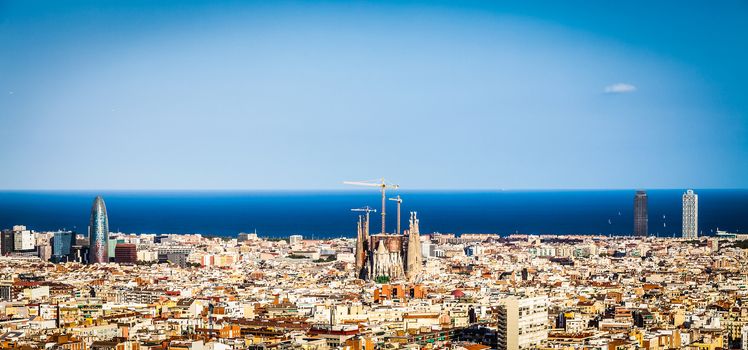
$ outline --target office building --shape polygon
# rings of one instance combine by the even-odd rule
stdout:
[[[548,307],[549,301],[547,296],[540,296],[536,297],[513,297],[502,300],[497,309],[497,335],[498,349],[505,350],[511,350],[528,349],[536,347],[542,343],[547,339],[548,331]]]
[[[188,254],[177,252],[164,253],[166,254],[159,253],[158,258],[159,263],[170,263],[183,268],[187,266]]]
[[[646,191],[637,191],[634,198],[634,236],[648,236],[648,197]]]
[[[115,248],[115,255],[114,259],[116,263],[123,264],[135,264],[137,261],[137,249],[135,244],[123,243],[118,243]]]
[[[59,231],[54,233],[51,240],[52,252],[52,257],[58,261],[69,261],[66,259],[70,256],[72,247],[75,245],[76,237],[75,233],[70,231]]]
[[[92,207],[89,228],[89,241],[90,243],[88,264],[102,263],[107,263],[109,260],[108,256],[109,240],[108,220],[105,203],[101,196],[97,196],[94,200]]]
[[[0,249],[3,256],[6,256],[15,250],[14,243],[14,235],[13,231],[9,230],[3,230],[0,234]]]
[[[693,190],[689,189],[682,195],[682,237],[688,239],[694,239],[698,238],[698,196]]]
[[[18,225],[13,227],[14,243],[14,250],[17,251],[26,252],[31,251],[35,249],[35,243],[34,234],[23,225]]]

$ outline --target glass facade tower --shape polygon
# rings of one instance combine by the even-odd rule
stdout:
[[[91,215],[89,227],[89,239],[90,243],[89,256],[89,264],[101,263],[105,263],[109,262],[108,251],[109,246],[108,242],[109,238],[108,220],[105,203],[101,196],[97,196],[94,200],[91,212]]]
[[[63,257],[67,256],[71,254],[72,246],[75,245],[76,236],[74,232],[68,231],[59,231],[54,233],[52,240],[52,255],[55,257]]]
[[[634,236],[648,236],[648,197],[646,191],[637,191],[634,198]]]

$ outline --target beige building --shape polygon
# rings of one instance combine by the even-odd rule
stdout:
[[[549,301],[547,296],[539,296],[537,297],[529,297],[519,298],[513,297],[502,300],[498,308],[498,349],[507,350],[529,349],[542,343],[547,339],[548,321],[548,305]]]

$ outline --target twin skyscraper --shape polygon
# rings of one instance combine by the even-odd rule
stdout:
[[[689,189],[682,196],[682,237],[688,239],[694,239],[698,238],[698,196],[693,190]],[[636,192],[634,199],[634,236],[648,236],[648,196],[646,192],[641,190]]]

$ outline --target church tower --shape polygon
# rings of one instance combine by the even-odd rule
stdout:
[[[406,276],[409,281],[414,281],[421,272],[422,270],[422,261],[423,259],[421,249],[419,226],[419,222],[416,212],[411,212],[410,215],[408,235],[407,256],[406,264],[405,268],[406,272]]]
[[[364,216],[359,216],[357,227],[357,236],[355,256],[355,267],[358,278],[365,279],[368,274],[367,268],[368,252],[368,223]]]

